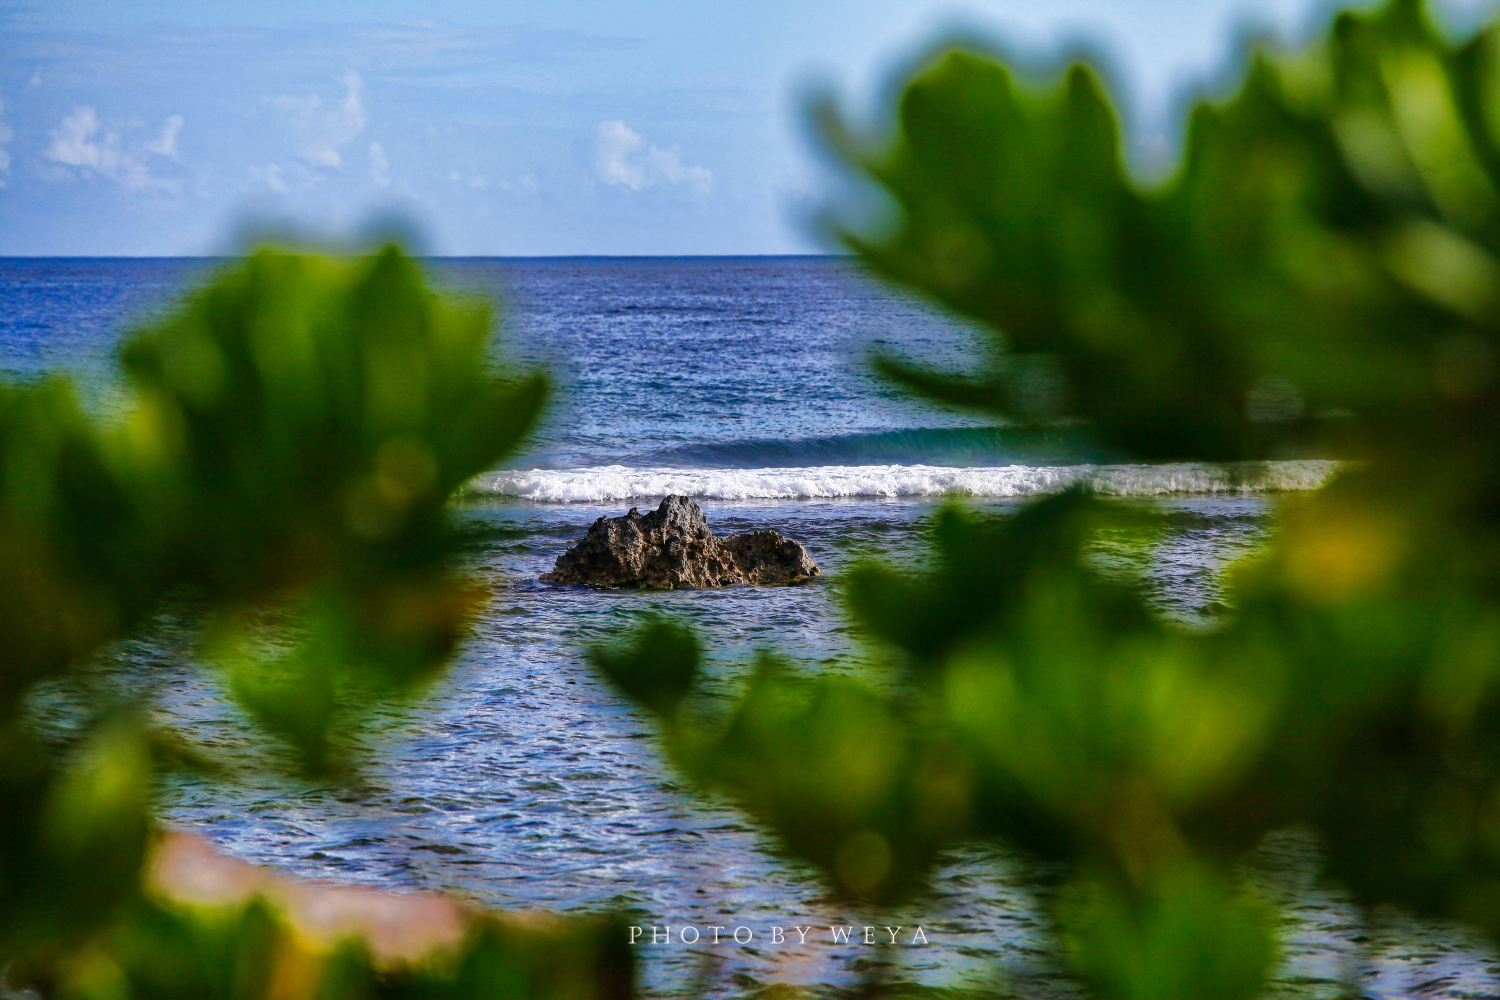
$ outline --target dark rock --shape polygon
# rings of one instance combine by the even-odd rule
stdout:
[[[803,545],[769,529],[719,538],[712,535],[701,507],[684,496],[667,496],[656,510],[642,516],[635,507],[621,517],[597,519],[581,542],[557,558],[554,570],[540,577],[544,582],[626,588],[666,589],[723,587],[737,584],[772,585],[804,584],[821,573]]]

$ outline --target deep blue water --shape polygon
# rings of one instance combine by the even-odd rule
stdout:
[[[958,369],[973,357],[962,325],[863,281],[845,261],[812,258],[444,260],[430,264],[439,283],[502,302],[504,348],[517,363],[546,365],[560,385],[560,399],[525,455],[482,478],[455,502],[456,516],[497,529],[470,559],[495,596],[445,680],[408,724],[389,719],[369,734],[373,757],[363,789],[312,788],[266,778],[231,788],[176,779],[163,796],[167,820],[205,834],[234,855],[302,875],[460,894],[488,906],[572,911],[629,906],[647,923],[707,927],[732,921],[757,930],[757,945],[725,949],[710,995],[740,996],[777,981],[830,988],[849,983],[866,952],[858,945],[764,943],[773,924],[923,925],[929,944],[900,951],[900,979],[929,986],[1007,983],[1023,996],[1072,996],[1053,959],[1037,871],[993,848],[955,854],[927,899],[900,912],[842,913],[806,871],[777,859],[764,835],[736,811],[686,796],[659,760],[647,722],[612,696],[581,663],[580,650],[654,611],[690,618],[707,637],[714,689],[729,695],[756,647],[773,646],[810,670],[862,671],[867,656],[838,609],[839,572],[866,555],[914,565],[932,512],[951,495],[1003,515],[1032,495],[1084,478],[1106,493],[1167,510],[1173,529],[1146,563],[1101,549],[1103,568],[1133,574],[1158,611],[1190,627],[1204,627],[1222,567],[1263,539],[1280,489],[1314,487],[1329,471],[1322,463],[1287,463],[1250,470],[1103,465],[1080,439],[1032,439],[908,399],[868,376],[864,358],[875,348]],[[1316,847],[1292,831],[1266,844],[1253,875],[1285,906],[1287,942],[1277,996],[1336,997],[1353,977],[1373,996],[1500,996],[1500,962],[1460,932],[1390,914],[1362,915],[1339,890],[1318,880]],[[773,526],[806,544],[828,576],[811,587],[640,594],[551,587],[535,580],[598,516],[657,501],[665,491],[695,494],[718,532]],[[207,260],[0,261],[0,376],[29,383],[54,366],[76,371],[94,404],[107,411],[122,392],[110,366],[117,337],[221,264]],[[116,654],[122,670],[157,686],[165,716],[230,760],[252,761],[267,749],[192,666],[191,630],[169,621]],[[642,949],[649,991],[679,996],[707,949],[680,945]]]

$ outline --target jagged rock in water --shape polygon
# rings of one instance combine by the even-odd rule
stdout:
[[[590,528],[585,538],[558,558],[554,570],[540,577],[544,582],[626,588],[666,589],[723,587],[736,584],[781,585],[806,583],[821,573],[803,545],[769,529],[719,538],[712,535],[701,507],[684,496],[667,496],[656,510],[642,516],[635,508],[617,518],[600,517]]]

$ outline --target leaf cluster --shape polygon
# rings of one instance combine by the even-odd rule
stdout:
[[[265,249],[226,268],[159,322],[132,332],[120,352],[131,403],[117,420],[88,413],[61,374],[29,387],[0,386],[0,828],[0,974],[69,997],[595,996],[610,980],[580,973],[605,929],[564,927],[531,936],[484,931],[430,968],[400,971],[374,965],[356,943],[340,950],[309,946],[266,901],[189,908],[144,888],[142,870],[154,848],[151,802],[158,771],[204,760],[188,742],[152,721],[150,664],[128,664],[114,685],[91,684],[115,643],[140,633],[165,606],[192,609],[202,634],[193,662],[221,680],[248,716],[288,746],[297,772],[341,781],[353,765],[348,736],[374,708],[408,699],[439,674],[485,592],[457,569],[462,540],[443,507],[454,490],[516,449],[542,410],[549,388],[542,374],[501,374],[491,359],[492,315],[484,303],[433,293],[412,261],[389,246],[370,258],[339,261]],[[74,737],[61,741],[38,728],[38,699],[67,682],[91,693]]]
[[[1137,594],[1090,571],[1086,542],[1122,510],[1080,493],[1037,501],[999,523],[949,509],[933,525],[934,570],[914,576],[865,565],[848,578],[848,612],[890,663],[888,687],[800,678],[766,660],[737,704],[715,719],[676,711],[661,716],[676,763],[704,786],[733,796],[850,897],[878,901],[914,892],[943,846],[989,837],[1064,864],[1070,875],[1055,914],[1075,972],[1099,997],[1256,997],[1275,961],[1274,915],[1239,885],[1235,864],[1268,831],[1300,823],[1324,837],[1330,873],[1364,897],[1470,923],[1500,940],[1500,468],[1500,24],[1453,43],[1432,26],[1419,0],[1395,0],[1373,12],[1340,14],[1325,37],[1305,52],[1258,49],[1234,98],[1193,108],[1176,174],[1152,188],[1130,178],[1109,98],[1086,64],[1038,81],[974,51],[943,52],[915,74],[901,95],[894,136],[866,148],[835,122],[829,135],[849,163],[882,186],[901,211],[890,229],[842,236],[873,271],[976,322],[995,365],[972,374],[933,371],[906,359],[878,358],[880,371],[920,395],[1020,423],[1082,426],[1113,450],[1142,460],[1239,461],[1310,453],[1352,460],[1314,497],[1284,503],[1268,551],[1232,574],[1233,616],[1214,630],[1190,631],[1155,619]],[[669,649],[647,637],[636,649],[635,672],[683,675],[681,640]],[[1149,525],[1113,525],[1149,544]]]

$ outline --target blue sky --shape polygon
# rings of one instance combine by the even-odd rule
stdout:
[[[838,180],[811,142],[802,109],[809,92],[831,88],[856,115],[877,110],[899,70],[944,37],[975,35],[1039,61],[1079,48],[1096,53],[1119,88],[1139,156],[1169,157],[1172,125],[1188,96],[1224,87],[1248,30],[1302,38],[1328,18],[1324,0],[711,0],[326,0],[299,2],[0,0],[0,255],[175,255],[236,251],[250,232],[276,228],[339,241],[385,217],[413,222],[430,253],[471,255],[799,253],[826,250],[808,219],[838,191]],[[1496,0],[1442,0],[1440,10],[1455,27],[1474,23]]]

